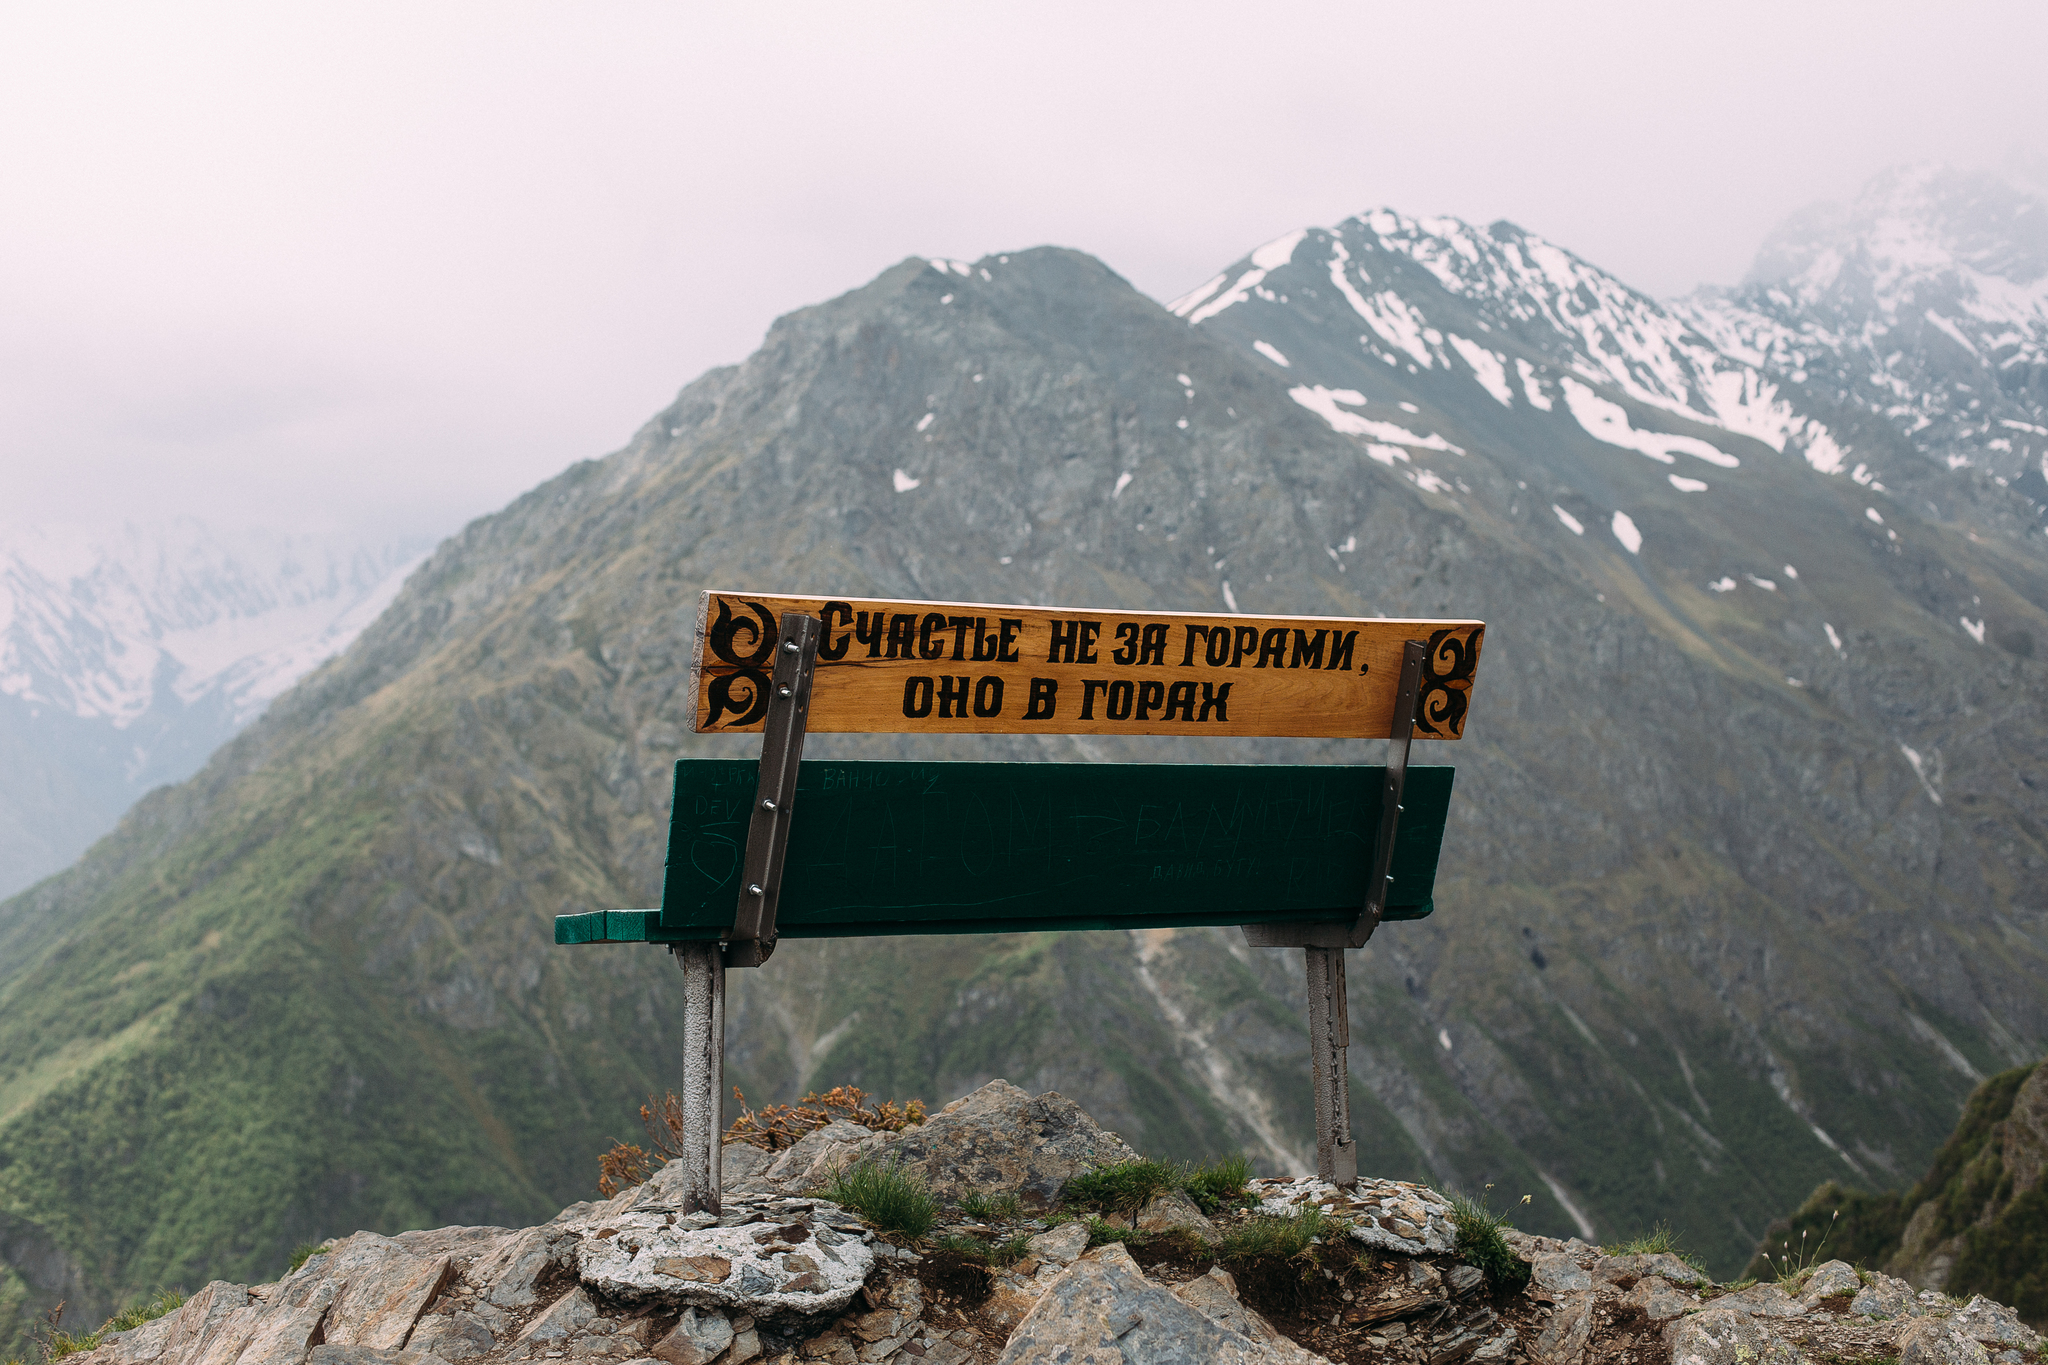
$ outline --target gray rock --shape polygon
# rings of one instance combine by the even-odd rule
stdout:
[[[447,1365],[446,1361],[433,1353],[411,1349],[389,1350],[347,1345],[322,1344],[313,1347],[306,1358],[305,1365]]]
[[[1281,1334],[1259,1313],[1242,1303],[1231,1274],[1219,1266],[1175,1288],[1171,1292],[1215,1323],[1260,1343],[1284,1358],[1310,1358],[1309,1354]]]
[[[320,1337],[323,1322],[343,1287],[332,1279],[291,1286],[289,1292],[280,1292],[253,1323],[248,1342],[235,1358],[236,1365],[302,1365],[312,1344]]]
[[[1465,1264],[1459,1264],[1450,1268],[1444,1276],[1453,1295],[1461,1298],[1476,1291],[1485,1284],[1485,1275],[1475,1267]]]
[[[1538,1365],[1577,1365],[1584,1358],[1594,1319],[1594,1296],[1589,1289],[1568,1294],[1561,1300],[1531,1352],[1531,1360]],[[1561,1253],[1541,1253],[1542,1257],[1559,1257]],[[1585,1277],[1590,1287],[1590,1277],[1579,1271]]]
[[[404,1346],[417,1320],[451,1277],[451,1261],[447,1254],[416,1256],[398,1241],[372,1233],[359,1232],[333,1246],[326,1254],[309,1260],[294,1279],[308,1278],[335,1285],[335,1296],[322,1328],[327,1343],[389,1350]]]
[[[1839,1260],[1831,1260],[1814,1268],[1807,1278],[1800,1295],[1801,1304],[1811,1311],[1822,1299],[1844,1294],[1855,1295],[1862,1287],[1862,1282],[1856,1271],[1846,1263]]]
[[[1676,1285],[1706,1286],[1710,1278],[1670,1252],[1614,1256],[1602,1256],[1593,1264],[1592,1273],[1596,1279],[1612,1282],[1628,1276],[1656,1276]]]
[[[485,1324],[495,1335],[503,1336],[514,1326],[516,1319],[513,1314],[486,1299],[480,1299],[469,1306],[468,1311]]]
[[[759,1317],[840,1313],[871,1272],[876,1259],[869,1243],[832,1231],[831,1223],[848,1221],[844,1209],[819,1201],[800,1201],[772,1219],[738,1225],[697,1228],[667,1221],[668,1214],[638,1209],[598,1222],[572,1227],[574,1264],[583,1283],[613,1299],[630,1303],[661,1303],[740,1311]]]
[[[1455,1251],[1456,1235],[1447,1199],[1430,1188],[1405,1182],[1363,1179],[1346,1188],[1310,1177],[1290,1180],[1266,1179],[1252,1182],[1251,1191],[1259,1198],[1261,1212],[1288,1216],[1311,1204],[1349,1225],[1349,1236],[1367,1245],[1411,1256]]]
[[[1757,1284],[1743,1291],[1714,1299],[1713,1306],[1717,1309],[1743,1312],[1756,1316],[1780,1318],[1801,1316],[1806,1310],[1802,1306],[1774,1284]]]
[[[1905,1316],[1922,1316],[1924,1311],[1912,1286],[1903,1281],[1881,1274],[1877,1274],[1855,1294],[1849,1309],[1851,1313],[1883,1319]]]
[[[450,1226],[438,1229],[401,1232],[393,1235],[393,1239],[415,1256],[468,1256],[487,1249],[502,1240],[513,1230],[488,1226]]]
[[[1266,1343],[1224,1324],[1145,1277],[1120,1245],[1111,1245],[1090,1254],[1064,1271],[1009,1337],[998,1365],[1175,1365],[1179,1362],[1200,1362],[1204,1365],[1302,1365],[1321,1360],[1281,1337],[1277,1343]],[[1213,1294],[1215,1286],[1195,1292]]]
[[[1975,1297],[1952,1319],[1957,1329],[1979,1342],[2015,1346],[2025,1352],[2036,1352],[2042,1343],[2042,1336],[2020,1320],[2012,1309],[1980,1295]]]
[[[1087,1247],[1088,1231],[1085,1223],[1069,1222],[1030,1238],[1027,1243],[1029,1254],[1041,1260],[1065,1266],[1077,1259]]]
[[[248,1303],[245,1296],[246,1306],[234,1308],[221,1317],[210,1329],[207,1336],[192,1355],[182,1358],[191,1365],[236,1365],[248,1346],[268,1308],[265,1304]]]
[[[1508,1359],[1513,1355],[1519,1341],[1519,1335],[1513,1327],[1506,1327],[1475,1349],[1469,1358],[1474,1361],[1491,1361]]]
[[[1137,1228],[1147,1231],[1162,1231],[1174,1229],[1186,1229],[1206,1241],[1216,1241],[1217,1233],[1213,1224],[1202,1212],[1199,1206],[1182,1190],[1173,1189],[1156,1196],[1140,1211],[1135,1221]]]
[[[721,1148],[721,1173],[723,1186],[728,1190],[764,1173],[773,1163],[778,1154],[748,1143],[726,1141]]]
[[[1696,1299],[1677,1290],[1661,1277],[1647,1276],[1641,1279],[1624,1295],[1623,1304],[1638,1308],[1653,1321],[1662,1321],[1682,1315],[1697,1304]]]
[[[852,1157],[854,1151],[875,1135],[874,1130],[847,1120],[837,1120],[807,1134],[792,1146],[778,1154],[763,1174],[769,1180],[796,1184],[802,1187],[821,1181]]]
[[[168,1325],[160,1354],[174,1361],[193,1361],[203,1354],[212,1337],[230,1313],[247,1307],[250,1301],[246,1286],[213,1280],[189,1298],[177,1311],[158,1321]]]
[[[1927,1317],[1910,1325],[1899,1338],[1899,1365],[1989,1365],[1989,1358],[1983,1346],[1950,1320]]]
[[[534,1283],[556,1257],[558,1236],[551,1227],[537,1227],[510,1234],[469,1270],[467,1278],[481,1289],[485,1298],[497,1306],[510,1309],[530,1307],[537,1301],[534,1291]]]
[[[674,1329],[651,1349],[651,1355],[669,1365],[707,1365],[733,1344],[736,1334],[728,1318],[717,1312],[686,1308]]]
[[[1570,1256],[1561,1252],[1537,1253],[1531,1261],[1531,1281],[1527,1292],[1532,1297],[1556,1302],[1568,1295],[1590,1291],[1593,1286],[1592,1275]]]
[[[495,1346],[496,1335],[489,1324],[473,1312],[459,1310],[451,1314],[436,1314],[422,1318],[406,1343],[407,1349],[430,1352],[446,1361],[461,1361],[485,1354]]]
[[[507,1358],[515,1360],[559,1348],[565,1340],[590,1325],[597,1316],[595,1305],[586,1291],[580,1286],[564,1295],[529,1323],[508,1349]]]
[[[174,1314],[168,1314],[128,1331],[107,1335],[94,1355],[97,1365],[144,1365],[162,1356],[173,1329]]]
[[[941,1200],[954,1204],[969,1193],[1015,1193],[1029,1208],[1052,1208],[1067,1180],[1098,1166],[1136,1159],[1138,1154],[1113,1133],[1101,1129],[1077,1104],[1054,1091],[1033,1097],[1007,1081],[995,1080],[939,1111],[921,1125],[879,1137],[876,1150],[926,1182]]]
[[[1664,1333],[1672,1365],[1803,1365],[1803,1358],[1796,1346],[1749,1313],[1720,1307],[1718,1300],[1715,1305],[1698,1313],[1680,1317],[1668,1325]]]

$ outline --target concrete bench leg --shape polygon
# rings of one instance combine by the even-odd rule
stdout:
[[[1344,948],[1306,947],[1305,954],[1317,1143],[1317,1175],[1342,1186],[1357,1181],[1357,1162],[1349,1115],[1348,1047],[1349,1037]]]
[[[684,977],[682,1112],[685,1127],[681,1136],[685,1174],[682,1212],[722,1212],[721,1154],[723,1079],[722,1064],[726,973],[718,944],[709,942],[675,944],[674,952]]]

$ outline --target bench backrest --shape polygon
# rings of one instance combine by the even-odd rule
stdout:
[[[803,764],[784,868],[777,930],[787,938],[1252,924],[1277,921],[1344,922],[1356,919],[1373,859],[1384,770],[1380,766],[838,762],[813,760]],[[663,938],[713,936],[731,924],[758,767],[747,761],[679,761],[659,929]],[[1427,916],[1453,779],[1450,766],[1409,767],[1387,920]]]

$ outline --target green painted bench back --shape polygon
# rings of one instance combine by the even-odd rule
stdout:
[[[1365,900],[1385,776],[1380,766],[841,762],[807,760],[802,764],[786,854],[776,929],[785,938],[1239,925],[1281,921],[1344,922],[1356,917]],[[714,940],[732,923],[758,765],[753,761],[681,760],[678,765],[662,907],[557,917],[557,943]],[[1453,778],[1451,766],[1408,767],[1386,920],[1420,919],[1428,914]]]

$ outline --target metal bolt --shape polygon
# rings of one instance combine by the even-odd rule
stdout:
[[[763,798],[760,803],[762,808],[771,811],[776,810],[776,804],[773,799]]]
[[[756,896],[765,895],[763,887],[758,884],[749,884],[748,888],[748,894]]]
[[[788,686],[780,686],[778,689],[778,694],[783,697],[789,697],[793,695],[793,689]]]
[[[786,652],[795,653],[800,652],[800,647],[794,640],[786,640],[783,644],[783,648]]]

